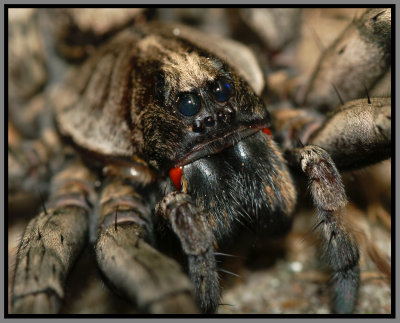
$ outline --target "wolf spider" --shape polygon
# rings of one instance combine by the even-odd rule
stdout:
[[[130,26],[111,37],[71,71],[63,82],[59,84],[40,105],[52,110],[40,117],[40,137],[9,148],[9,193],[21,188],[32,191],[51,176],[49,194],[40,214],[31,220],[25,230],[19,247],[12,296],[13,313],[56,313],[62,304],[66,279],[89,236],[99,268],[107,284],[145,313],[214,313],[220,302],[220,284],[215,256],[219,253],[219,245],[232,236],[241,224],[257,225],[265,235],[288,230],[296,202],[296,189],[290,172],[300,171],[305,177],[317,212],[317,224],[314,229],[320,231],[324,253],[332,270],[333,312],[352,313],[356,301],[359,282],[359,253],[357,244],[343,212],[347,199],[338,169],[355,169],[389,158],[391,151],[391,98],[372,98],[350,101],[328,115],[304,109],[268,111],[261,97],[264,86],[263,75],[253,54],[243,45],[226,39],[218,39],[184,26],[145,22]],[[382,42],[373,28],[387,18],[387,11],[372,8],[358,20],[357,28],[373,35],[362,40],[372,47],[378,47],[387,63],[387,42]],[[320,104],[315,84],[325,69],[321,67],[304,93],[303,103]],[[19,106],[16,98],[11,104]]]

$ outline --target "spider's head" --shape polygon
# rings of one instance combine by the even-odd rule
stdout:
[[[180,43],[173,43],[163,44],[160,39],[153,39],[154,50],[158,53],[156,61],[143,70],[151,76],[147,76],[153,86],[148,86],[143,93],[147,100],[146,104],[147,108],[143,111],[142,120],[144,143],[143,150],[148,161],[156,168],[163,172],[175,167],[184,165],[206,156],[215,154],[235,144],[244,138],[270,125],[270,116],[262,101],[245,81],[228,65],[212,55],[185,47]]]

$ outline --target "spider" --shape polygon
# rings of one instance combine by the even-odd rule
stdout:
[[[301,172],[306,179],[317,213],[317,223],[313,230],[320,230],[325,258],[332,269],[333,311],[337,313],[352,313],[356,301],[359,282],[359,250],[353,234],[347,224],[343,211],[348,199],[338,170],[359,168],[389,158],[391,145],[390,98],[371,98],[349,101],[327,115],[304,109],[268,111],[261,97],[264,86],[263,75],[255,57],[245,45],[223,38],[214,38],[186,26],[147,22],[134,24],[113,35],[101,46],[74,68],[40,105],[44,109],[50,105],[53,114],[46,113],[40,120],[41,138],[15,147],[9,146],[9,192],[20,186],[30,190],[51,174],[49,195],[42,212],[30,221],[20,243],[12,293],[13,313],[53,313],[58,311],[63,299],[66,278],[89,236],[100,271],[109,286],[146,313],[214,313],[220,302],[220,287],[216,257],[222,244],[233,237],[241,224],[257,225],[265,235],[287,230],[291,223],[297,195],[291,172]],[[356,30],[366,32],[360,38],[380,55],[386,67],[388,59],[388,10],[371,9],[357,20]],[[329,74],[324,66],[328,52],[299,101],[326,109],[329,94],[317,95],[316,84]],[[347,84],[337,84],[345,94]],[[346,50],[341,48],[340,55],[346,56]],[[368,85],[381,76],[381,71]]]

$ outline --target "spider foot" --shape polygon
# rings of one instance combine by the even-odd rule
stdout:
[[[332,285],[334,294],[333,305],[333,310],[338,313],[351,313],[354,309],[358,293],[359,277],[359,270],[358,266],[359,256],[358,246],[347,224],[345,209],[347,202],[346,194],[341,179],[340,175],[328,153],[320,147],[310,145],[302,148],[297,148],[291,151],[292,161],[297,160],[308,179],[310,191],[315,205],[317,209],[317,216],[321,233],[324,250],[324,255],[327,262],[333,270]]]
[[[219,281],[214,253],[214,239],[213,234],[206,221],[203,215],[194,203],[188,194],[177,192],[172,192],[165,197],[157,206],[157,213],[167,219],[170,223],[172,229],[179,239],[181,243],[183,251],[188,257],[189,276],[194,285],[197,302],[204,313],[213,313],[218,306],[220,298]]]

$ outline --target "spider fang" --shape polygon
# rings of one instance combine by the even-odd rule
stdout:
[[[181,182],[183,167],[181,166],[173,168],[168,172],[173,183],[177,190],[181,191]]]
[[[272,136],[272,132],[271,132],[270,128],[266,127],[267,128],[263,128],[262,131],[264,133],[270,136]]]

